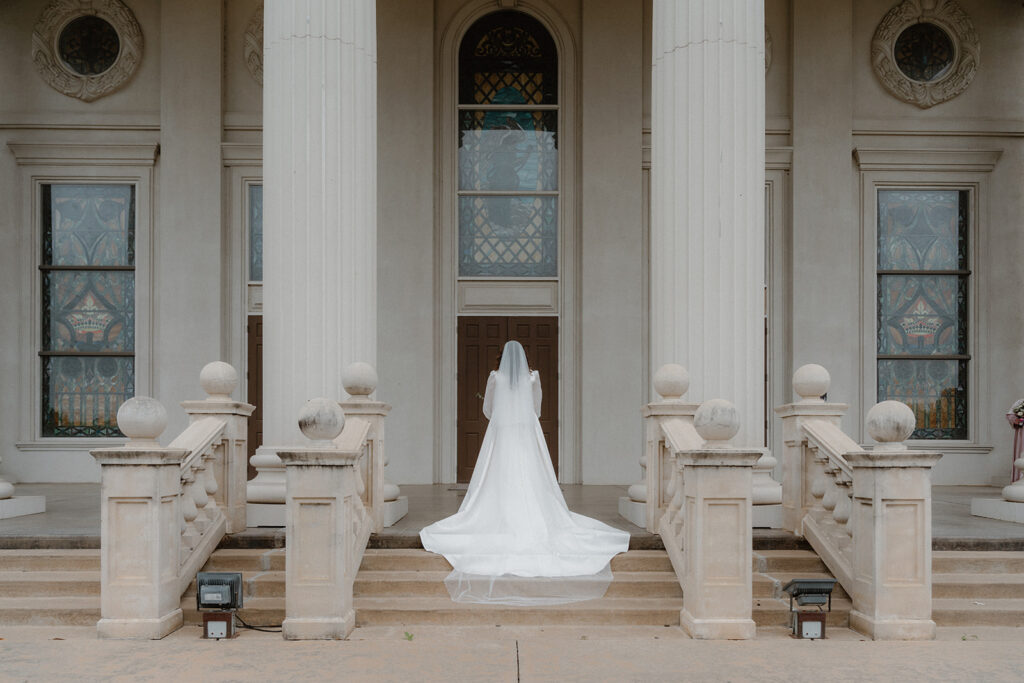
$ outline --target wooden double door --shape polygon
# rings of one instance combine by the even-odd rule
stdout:
[[[464,483],[470,481],[488,421],[482,413],[483,398],[489,373],[497,368],[497,362],[505,342],[512,340],[519,341],[524,348],[531,368],[539,372],[543,394],[540,422],[556,473],[558,468],[558,317],[459,316],[457,332],[457,404],[457,482]]]

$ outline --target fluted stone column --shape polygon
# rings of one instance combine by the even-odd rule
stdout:
[[[249,488],[249,500],[259,503],[284,503],[284,472],[275,450],[303,442],[293,417],[312,395],[343,399],[342,372],[354,360],[376,364],[376,144],[376,29],[374,0],[267,0],[265,6],[264,115],[264,443],[252,461],[260,472]]]
[[[675,361],[690,370],[690,395],[695,402],[721,396],[735,403],[743,422],[737,443],[764,446],[764,123],[764,13],[762,0],[654,0],[653,13],[651,301],[651,367]]]

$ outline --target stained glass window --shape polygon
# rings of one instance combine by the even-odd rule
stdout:
[[[967,241],[969,218],[969,192],[964,190],[899,190],[878,190],[877,337],[878,400],[894,399],[907,403],[917,415],[917,426],[911,438],[934,439],[967,439],[968,319],[967,315],[969,279]]]
[[[58,38],[58,52],[61,58],[75,73],[85,76],[102,74],[113,66],[120,52],[120,39],[115,29],[109,22],[95,15],[84,15],[73,20],[64,27]]]
[[[48,184],[42,186],[42,243],[41,286],[42,322],[40,355],[42,370],[42,435],[50,437],[96,437],[121,436],[116,424],[116,412],[121,403],[134,395],[135,299],[135,188],[131,185],[99,184]]]
[[[955,51],[953,41],[944,30],[932,23],[920,22],[907,27],[898,37],[894,45],[894,59],[900,71],[909,78],[921,82],[928,82],[937,80],[944,76],[954,61]]]
[[[558,273],[558,122],[557,51],[550,33],[535,19],[518,11],[498,11],[481,18],[468,30],[461,43],[459,55],[458,219],[459,233],[459,275],[494,277],[555,277]]]
[[[248,215],[249,225],[249,271],[248,280],[255,282],[262,282],[263,276],[263,185],[249,185],[249,211]]]

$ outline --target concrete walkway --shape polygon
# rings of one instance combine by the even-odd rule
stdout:
[[[408,634],[391,629],[356,629],[349,641],[284,642],[279,635],[246,631],[233,641],[201,641],[199,626],[187,626],[162,641],[98,641],[92,628],[25,627],[0,629],[0,681],[325,681],[723,681],[865,681],[892,680],[1019,681],[1024,629],[975,629],[970,633],[941,628],[937,642],[870,642],[842,629],[823,641],[800,641],[789,638],[784,629],[761,629],[755,642],[690,641],[678,628],[657,628],[627,636],[617,629],[540,628],[436,628]]]

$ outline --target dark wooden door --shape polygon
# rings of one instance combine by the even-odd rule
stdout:
[[[249,315],[247,322],[247,345],[248,349],[247,374],[247,401],[256,407],[249,419],[247,437],[248,445],[248,455],[250,459],[263,440],[262,397],[263,345],[263,320],[261,315]],[[256,474],[255,468],[249,463],[248,468],[248,479],[252,479]]]
[[[540,421],[556,473],[558,465],[558,317],[460,316],[458,320],[457,445],[457,482],[469,482],[488,422],[482,412],[483,398],[489,373],[497,367],[497,360],[506,341],[517,340],[523,345],[531,368],[539,371],[543,393]]]

